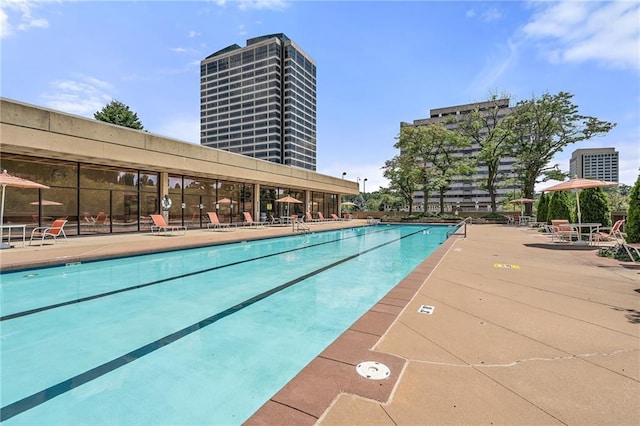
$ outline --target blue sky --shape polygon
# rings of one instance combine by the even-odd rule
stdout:
[[[317,172],[339,177],[347,171],[347,179],[367,178],[366,192],[388,185],[382,176],[383,163],[398,153],[393,147],[401,122],[428,117],[430,109],[481,101],[493,93],[510,95],[512,103],[545,93],[572,92],[581,113],[617,123],[617,127],[606,136],[570,146],[552,161],[568,172],[570,153],[577,148],[614,147],[620,152],[620,181],[631,186],[637,178],[640,161],[640,3],[633,1],[592,2],[564,1],[441,2],[429,1],[288,1],[284,0],[208,1],[0,1],[1,59],[1,96],[90,118],[113,98],[125,103],[137,113],[147,131],[199,144],[199,62],[208,55],[231,44],[245,45],[247,38],[283,31],[317,62]]]

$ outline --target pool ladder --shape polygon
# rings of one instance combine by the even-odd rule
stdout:
[[[373,218],[372,216],[368,216],[367,219],[367,224],[370,225],[376,225],[380,224],[381,220],[379,219]]]
[[[447,231],[446,236],[448,238],[451,236],[456,235],[461,236],[466,239],[467,233],[467,224],[472,224],[472,217],[467,217],[456,225],[454,226],[455,230],[453,232],[449,231]],[[462,231],[461,233],[457,231]]]
[[[310,227],[301,219],[295,219],[293,223],[293,231],[294,231],[305,233],[310,233],[311,231]]]

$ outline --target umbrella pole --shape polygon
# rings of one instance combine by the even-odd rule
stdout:
[[[578,224],[581,225],[581,217],[580,202],[579,197],[580,189],[578,189],[576,193],[577,203],[577,208]]]
[[[5,183],[2,187],[1,205],[0,210],[0,249],[10,248],[10,246],[7,242],[6,245],[3,241],[3,231],[4,219],[4,215],[5,195],[6,185]]]
[[[0,227],[3,226],[4,222],[4,209],[5,197],[5,193],[6,185],[2,185],[2,195],[1,199],[0,218]],[[0,239],[1,241],[2,232],[2,228],[0,228]]]
[[[581,224],[581,217],[580,202],[579,197],[580,189],[577,189],[576,194],[577,209],[578,223],[578,232],[576,244],[586,244],[588,243],[582,241],[582,236],[581,229],[582,231]]]

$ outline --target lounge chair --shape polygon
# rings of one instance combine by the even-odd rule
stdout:
[[[320,222],[320,219],[318,218],[313,218],[313,217],[312,213],[308,212],[306,212],[306,222],[311,223],[315,223]]]
[[[268,220],[268,224],[272,226],[279,225],[283,224],[283,223],[280,218],[277,218],[275,217],[271,214],[269,214]]]
[[[207,212],[208,217],[210,222],[207,225],[207,229],[211,230],[224,230],[233,231],[237,229],[237,224],[233,223],[221,223],[218,218],[217,213],[213,212]]]
[[[324,217],[322,212],[318,211],[317,213],[318,217],[318,220],[322,222],[324,222],[328,220],[324,218],[326,217]]]
[[[621,228],[625,221],[625,219],[621,219],[616,221],[608,233],[606,232],[596,232],[592,234],[592,238],[595,243],[599,243],[601,241],[617,241],[621,234]]]
[[[624,242],[623,245],[632,262],[636,264],[640,265],[640,244],[636,243],[628,243]],[[635,253],[635,258],[633,254],[633,253]]]
[[[100,212],[97,216],[94,221],[94,228],[96,232],[100,232],[101,229],[106,227],[107,225],[106,223],[107,217],[106,213],[102,212]]]
[[[68,241],[66,235],[64,231],[64,227],[68,221],[63,219],[56,219],[51,226],[43,227],[37,227],[33,229],[31,233],[29,245],[31,245],[34,238],[40,239],[40,245],[42,246],[46,238],[49,237],[53,238],[54,242],[57,242],[57,238],[61,235],[64,237],[65,241]]]
[[[245,221],[245,225],[247,225],[251,227],[263,227],[268,223],[266,222],[258,222],[254,221],[250,213],[248,212],[243,212],[244,217]]]
[[[346,220],[339,217],[334,213],[332,213],[331,216],[332,220],[337,221],[339,221]]]
[[[618,243],[623,246],[629,257],[631,262],[632,262],[636,265],[640,265],[640,243],[628,243],[623,233],[619,227],[615,232],[614,237]]]
[[[187,227],[179,225],[171,225],[167,224],[163,216],[159,214],[150,215],[154,225],[151,225],[151,233],[157,232],[160,233],[164,233],[165,236],[172,235],[173,232],[182,231],[182,235],[186,235]]]

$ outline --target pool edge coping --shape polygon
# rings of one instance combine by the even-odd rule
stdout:
[[[397,284],[370,309],[357,320],[324,350],[304,367],[299,373],[277,392],[242,424],[249,426],[282,424],[313,425],[322,418],[339,396],[345,393],[382,402],[388,401],[397,385],[406,366],[406,359],[374,349],[418,292],[427,282],[430,275],[461,235],[453,235],[446,240]],[[370,380],[360,377],[356,371],[357,363],[364,361],[379,361],[390,364],[392,374],[384,381]],[[368,355],[374,359],[346,360],[350,357],[341,346],[347,347],[352,359],[353,354]],[[380,304],[394,306],[400,309],[386,309]],[[358,333],[360,338],[353,338],[352,333]],[[326,356],[337,351],[339,356]],[[312,389],[313,395],[306,394]],[[367,339],[371,335],[376,339]]]

